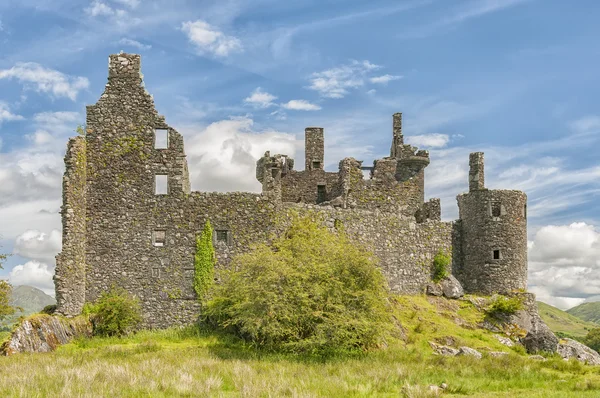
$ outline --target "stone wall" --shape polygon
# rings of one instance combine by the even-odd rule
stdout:
[[[56,270],[54,278],[56,289],[57,313],[70,316],[80,314],[85,301],[86,257],[86,179],[87,175],[86,168],[86,143],[84,137],[77,137],[69,140],[65,157],[65,173],[63,179],[63,204],[61,209],[62,219],[62,251],[56,258]]]

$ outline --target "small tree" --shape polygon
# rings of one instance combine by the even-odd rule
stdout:
[[[597,351],[600,351],[600,328],[595,328],[591,330],[590,330],[584,340],[584,343],[589,347]]]
[[[212,227],[208,219],[200,236],[196,237],[195,269],[194,282],[194,288],[198,296],[199,300],[203,300],[206,293],[214,281],[214,267],[216,262],[212,234]]]
[[[109,291],[103,292],[94,305],[88,306],[87,311],[91,313],[94,334],[102,336],[121,336],[129,334],[137,329],[142,320],[140,304],[138,300],[130,295],[125,289],[119,288],[113,286]]]
[[[205,309],[205,315],[216,324],[261,347],[296,352],[305,352],[322,355],[334,352],[361,351],[372,349],[380,345],[391,328],[391,324],[386,283],[373,255],[349,239],[344,232],[334,233],[308,217],[295,216],[287,232],[274,240],[271,246],[260,245],[251,252],[233,258],[231,270],[222,272],[221,283],[214,286],[212,297]]]
[[[11,285],[8,282],[4,280],[0,280],[0,320],[2,320],[8,316],[15,314],[15,308],[9,305],[12,289]],[[0,269],[2,269],[4,263],[8,256],[8,255],[0,253]]]

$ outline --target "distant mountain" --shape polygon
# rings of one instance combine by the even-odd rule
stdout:
[[[600,302],[587,302],[589,303],[584,303],[572,308],[567,311],[568,313],[581,319],[590,322],[600,323]]]
[[[15,307],[19,307],[23,309],[23,312],[18,311],[12,316],[6,319],[0,323],[1,324],[7,325],[12,323],[21,316],[26,316],[38,312],[47,305],[56,304],[56,300],[39,289],[29,286],[22,285],[20,286],[13,286],[10,303],[11,306]]]
[[[569,310],[566,312],[545,303],[537,301],[538,310],[541,317],[552,331],[560,336],[585,337],[590,329],[600,328],[600,325],[595,323],[589,322],[571,314]]]

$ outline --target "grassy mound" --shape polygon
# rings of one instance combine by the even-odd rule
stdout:
[[[540,315],[544,321],[552,331],[562,337],[584,338],[590,330],[600,327],[600,325],[590,322],[585,321],[569,313],[549,305],[542,302],[537,302],[538,306],[538,310]]]
[[[159,331],[143,331],[125,338],[95,338],[76,341],[48,354],[20,355],[0,359],[0,396],[109,396],[132,397],[145,396],[160,397],[183,396],[308,396],[349,397],[361,396],[424,397],[433,396],[428,386],[447,383],[443,397],[597,397],[600,393],[600,367],[590,367],[575,361],[565,361],[553,355],[543,362],[531,360],[519,350],[514,350],[500,344],[489,332],[475,328],[485,315],[469,301],[451,301],[439,298],[402,296],[392,299],[396,319],[401,326],[403,338],[392,341],[386,349],[360,355],[334,357],[326,360],[304,355],[278,354],[252,349],[241,340],[192,327]],[[455,339],[455,345],[465,345],[480,350],[485,356],[480,360],[469,357],[445,357],[433,355],[427,341],[449,339]],[[486,355],[490,351],[506,351],[508,356],[497,358]]]

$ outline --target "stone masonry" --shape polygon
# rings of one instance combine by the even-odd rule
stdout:
[[[253,243],[268,241],[270,235],[281,230],[281,222],[291,212],[319,214],[327,226],[334,230],[342,225],[350,237],[375,253],[392,291],[405,294],[420,294],[431,279],[433,258],[440,250],[453,255],[452,271],[468,293],[493,293],[525,288],[527,268],[526,247],[526,197],[522,192],[487,190],[483,182],[483,153],[471,154],[468,193],[459,195],[460,221],[441,222],[440,199],[424,200],[425,169],[430,161],[429,152],[404,144],[401,113],[393,114],[393,138],[389,157],[375,160],[372,166],[363,166],[361,161],[351,158],[340,160],[338,172],[324,171],[324,128],[310,127],[305,130],[306,148],[304,171],[294,170],[294,160],[285,155],[266,153],[257,163],[256,176],[262,185],[262,194],[191,192],[183,139],[156,111],[152,97],[142,85],[140,55],[122,53],[109,56],[108,82],[98,102],[87,107],[86,134],[69,141],[63,187],[63,250],[57,258],[55,282],[58,312],[68,316],[79,315],[84,304],[92,301],[112,286],[121,286],[140,299],[146,327],[163,327],[193,323],[201,311],[193,288],[195,239],[208,219],[212,225],[218,267],[227,267],[232,257],[248,250]]]

